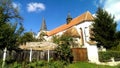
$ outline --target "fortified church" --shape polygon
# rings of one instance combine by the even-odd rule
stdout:
[[[26,45],[21,45],[20,48],[22,49],[26,49],[31,51],[32,53],[32,50],[43,50],[43,51],[47,50],[48,52],[48,58],[49,56],[49,50],[54,50],[58,45],[54,43],[52,43],[52,40],[53,36],[60,36],[64,34],[66,34],[74,38],[73,39],[73,41],[78,45],[72,45],[71,48],[73,49],[77,48],[78,49],[85,49],[84,54],[83,51],[81,52],[79,50],[79,52],[77,52],[76,51],[72,53],[77,54],[78,54],[79,55],[78,57],[76,58],[81,58],[81,57],[85,58],[86,61],[88,56],[88,60],[92,62],[98,62],[98,51],[97,46],[93,46],[96,45],[96,42],[91,40],[90,38],[94,36],[92,36],[93,31],[92,33],[91,28],[93,28],[92,25],[94,22],[94,18],[90,12],[88,11],[80,15],[75,18],[72,18],[70,14],[68,14],[66,19],[66,23],[52,30],[48,31],[47,30],[45,19],[42,20],[42,24],[40,30],[37,35],[36,38],[38,39],[42,38],[46,41],[38,42],[27,42]],[[80,52],[82,54],[80,56],[79,54],[79,53]],[[85,56],[87,57],[84,57]]]
[[[76,47],[87,47],[91,45],[95,45],[97,43],[95,41],[91,41],[90,38],[91,37],[93,37],[91,35],[92,31],[91,30],[94,18],[90,12],[88,11],[80,15],[75,18],[72,18],[70,14],[68,14],[66,19],[66,23],[50,31],[47,31],[47,29],[45,19],[43,19],[42,23],[41,28],[36,37],[37,38],[39,39],[41,33],[44,32],[45,34],[44,38],[46,39],[44,40],[51,42],[53,36],[61,36],[63,34],[68,34],[74,38],[74,41],[79,45]]]

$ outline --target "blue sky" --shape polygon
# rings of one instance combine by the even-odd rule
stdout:
[[[66,18],[68,13],[69,12],[74,19],[76,17],[87,11],[90,11],[93,15],[97,11],[97,7],[98,5],[105,9],[106,10],[113,15],[115,15],[115,19],[118,23],[117,29],[120,30],[120,10],[119,8],[120,4],[120,0],[13,0],[13,5],[15,8],[18,7],[20,14],[24,19],[23,24],[25,28],[25,31],[31,31],[31,30],[37,34],[40,29],[43,17],[44,18],[45,18],[48,31],[49,30],[51,30],[65,23],[66,22]]]

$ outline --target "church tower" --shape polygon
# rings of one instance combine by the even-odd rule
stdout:
[[[37,38],[39,39],[41,34],[47,31],[47,28],[46,23],[44,17],[42,20],[42,23],[39,31],[36,37]]]
[[[70,14],[71,13],[68,13],[66,21],[68,25],[72,19],[72,18]]]
[[[47,31],[46,23],[44,18],[43,18],[41,26],[40,31]]]

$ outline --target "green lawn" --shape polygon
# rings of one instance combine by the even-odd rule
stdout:
[[[20,64],[15,62],[16,63],[6,64],[4,68],[120,68],[120,65],[116,66],[111,66],[103,65],[99,65],[91,63],[85,62],[78,62],[70,64],[69,63],[66,67],[63,63],[64,62],[58,61],[53,61],[49,63],[48,63],[45,61],[40,61],[36,62],[33,62],[28,64],[24,63]],[[0,63],[0,65],[2,65],[2,63]],[[1,66],[0,67],[1,68]]]
[[[76,62],[78,63],[74,63],[67,66],[67,68],[120,68],[120,65],[119,67],[117,66],[113,66],[101,65],[97,65],[92,63],[84,62]]]

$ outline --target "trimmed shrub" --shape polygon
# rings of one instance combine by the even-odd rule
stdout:
[[[99,60],[102,62],[107,62],[111,61],[111,58],[114,57],[115,61],[119,61],[120,59],[120,52],[118,51],[107,51],[105,52],[99,52]]]

